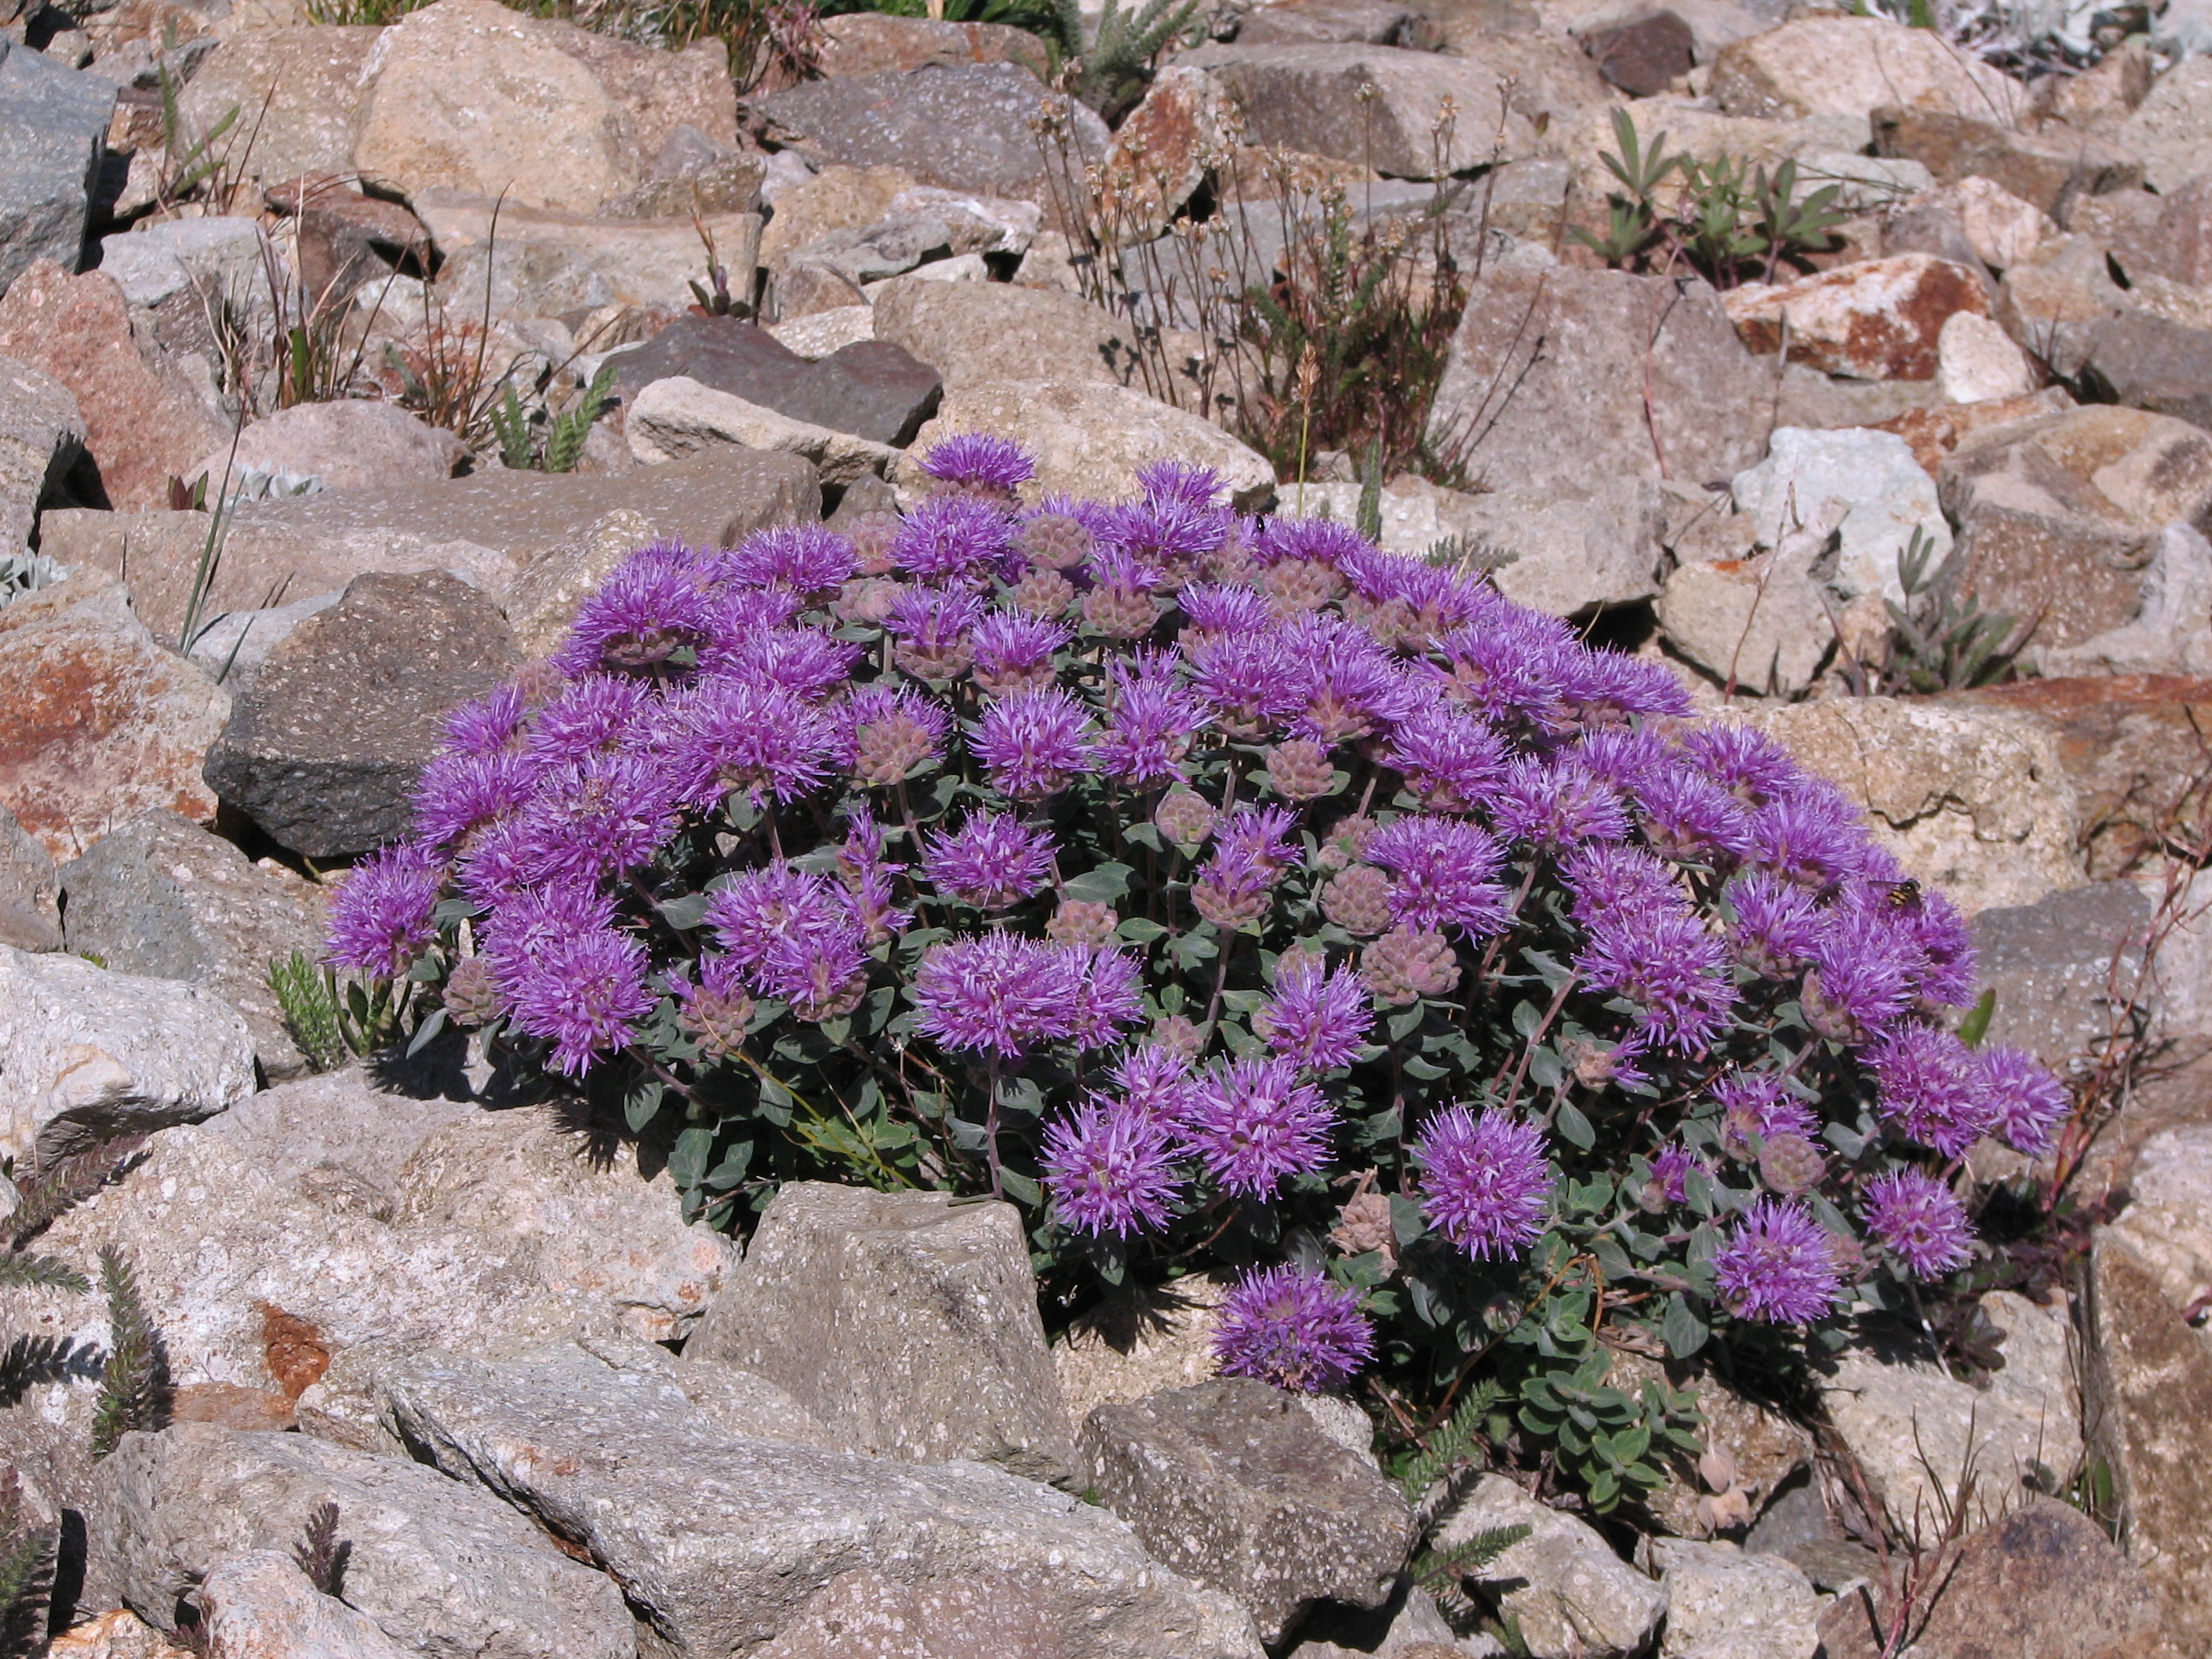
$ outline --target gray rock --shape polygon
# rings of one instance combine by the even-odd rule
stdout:
[[[1084,1425],[1083,1446],[1101,1496],[1156,1558],[1179,1571],[1228,1593],[1250,1611],[1263,1642],[1279,1643],[1310,1605],[1325,1598],[1371,1609],[1389,1600],[1416,1535],[1406,1500],[1379,1474],[1322,1433],[1289,1396],[1249,1379],[1220,1378],[1194,1387],[1094,1408]]]
[[[408,797],[421,768],[441,743],[444,721],[454,708],[496,686],[519,659],[513,639],[497,608],[486,597],[441,571],[402,575],[365,574],[349,584],[339,603],[299,624],[271,653],[210,753],[204,772],[210,787],[280,843],[314,859],[364,852],[404,834],[411,818]]]
[[[2212,424],[2212,329],[2131,307],[2097,324],[2089,339],[2088,362],[2118,402],[2128,406],[2179,417],[2202,427]]]
[[[295,876],[252,865],[234,845],[167,811],[141,814],[107,835],[60,872],[67,908],[67,948],[121,972],[195,983],[243,1014],[264,1072],[275,1079],[299,1076],[307,1066],[286,1025],[268,977],[270,964],[298,951],[319,956],[325,931],[319,893]]]
[[[945,283],[908,277],[885,283],[873,295],[873,326],[877,339],[893,342],[937,369],[951,387],[993,380],[1042,378],[1069,382],[1096,380],[1128,384],[1137,368],[1139,341],[1131,325],[1069,293],[1007,284]]]
[[[952,1205],[947,1194],[884,1194],[814,1182],[787,1183],[765,1213],[734,1280],[703,1318],[686,1352],[756,1373],[784,1387],[859,1452],[927,1462],[963,1457],[1000,1465],[1034,1480],[1064,1480],[1074,1474],[1076,1449],[1036,1309],[1035,1281],[1018,1212],[999,1202]]]
[[[362,1452],[304,1436],[252,1434],[187,1422],[156,1434],[131,1433],[100,1467],[88,1527],[92,1547],[112,1564],[128,1605],[152,1624],[172,1629],[179,1597],[227,1558],[250,1551],[290,1549],[320,1504],[336,1503],[339,1537],[347,1543],[343,1597],[407,1651],[456,1659],[623,1659],[634,1652],[635,1630],[615,1582],[562,1554],[538,1528],[477,1485],[448,1480],[418,1463]]]
[[[376,1622],[336,1597],[324,1594],[307,1577],[292,1555],[274,1549],[253,1551],[223,1560],[198,1586],[192,1599],[201,1613],[200,1634],[212,1650],[238,1659],[404,1659],[409,1650],[394,1643]]]
[[[198,348],[212,356],[216,349],[209,319],[228,313],[249,338],[264,338],[274,328],[276,302],[270,286],[267,234],[256,217],[213,216],[153,224],[143,229],[104,237],[100,243],[100,269],[116,279],[131,307],[154,312],[157,339],[172,349]]]
[[[696,546],[733,546],[755,530],[777,524],[818,521],[821,499],[813,468],[799,458],[726,452],[641,473],[592,475],[495,471],[443,483],[367,489],[246,506],[234,516],[232,536],[264,528],[330,535],[403,532],[433,541],[468,542],[523,562],[611,513],[632,510],[649,522],[652,534]]]
[[[25,46],[0,41],[0,293],[36,259],[51,259],[74,271],[82,261],[89,201],[101,161],[115,96],[114,83],[93,75],[77,73]]]
[[[899,460],[899,452],[885,445],[798,419],[680,376],[652,382],[629,404],[624,430],[632,456],[648,467],[725,448],[787,453],[802,457],[815,465],[824,487],[842,487],[866,475],[882,478]]]
[[[1822,1604],[1803,1571],[1778,1556],[1747,1554],[1733,1543],[1655,1538],[1650,1547],[1668,1598],[1667,1625],[1660,1649],[1661,1659],[1810,1659],[1818,1645],[1816,1623]]]
[[[686,217],[695,208],[704,215],[755,212],[758,208],[766,156],[732,149],[695,125],[684,122],[670,130],[639,185],[611,199],[601,210],[602,216],[617,220]]]
[[[1787,536],[1784,547],[1748,559],[1685,560],[1668,578],[1656,610],[1668,646],[1723,684],[1759,695],[1788,696],[1808,688],[1835,645],[1820,575],[1820,539],[1801,533]]]
[[[480,1114],[480,1107],[435,1093],[386,1086],[372,1066],[358,1062],[330,1073],[288,1082],[255,1094],[205,1125],[206,1132],[228,1146],[278,1186],[295,1188],[311,1172],[338,1168],[352,1174],[381,1195],[388,1219],[398,1207],[400,1170],[418,1146],[438,1131]]]
[[[1517,1620],[1523,1641],[1535,1659],[1565,1659],[1571,1654],[1594,1659],[1614,1659],[1641,1648],[1666,1612],[1667,1598],[1662,1588],[1619,1559],[1599,1534],[1581,1520],[1539,1503],[1504,1475],[1486,1475],[1437,1534],[1437,1545],[1449,1547],[1491,1529],[1526,1524],[1530,1534],[1497,1557],[1477,1575],[1504,1612]]]
[[[942,388],[937,372],[886,337],[853,343],[817,361],[803,358],[750,323],[731,318],[685,317],[671,325],[646,346],[617,356],[617,387],[627,404],[653,381],[680,376],[810,424],[888,445],[905,444],[935,407]]]
[[[2121,990],[2129,992],[2140,965],[2140,939],[2151,915],[2151,902],[2142,889],[2129,881],[2108,881],[2056,893],[2031,904],[1984,909],[1973,920],[1980,980],[1996,994],[1987,1042],[2024,1047],[2048,1065],[2061,1066],[2110,1030],[2112,1012],[2106,997],[2116,953],[2120,955]]]
[[[1421,1650],[1413,1659],[1439,1659],[1435,1649],[1455,1653],[1473,1651],[1463,1647],[1430,1595],[1403,1578],[1389,1600],[1377,1608],[1362,1609],[1329,1602],[1318,1607],[1297,1626],[1296,1645],[1290,1648],[1285,1659],[1400,1659],[1412,1650]]]
[[[100,1138],[147,1131],[208,1118],[245,1098],[254,1088],[253,1050],[246,1023],[232,1007],[201,988],[172,981],[109,972],[73,955],[34,955],[0,947],[0,1152],[21,1162],[58,1157]]]
[[[1487,487],[1572,494],[1585,489],[1593,477],[1638,477],[1698,485],[1732,476],[1764,455],[1772,403],[1772,374],[1744,348],[1715,293],[1702,283],[1603,271],[1502,266],[1486,272],[1462,316],[1431,417],[1430,440],[1445,452],[1462,454],[1471,474]]]
[[[624,558],[654,540],[654,521],[635,510],[624,508],[602,515],[561,540],[536,552],[508,591],[505,610],[525,658],[535,662],[551,653],[565,637],[579,605]],[[684,463],[659,470],[672,471]]]
[[[436,286],[463,313],[483,305],[488,292],[495,314],[513,319],[574,319],[605,307],[634,307],[666,314],[693,302],[691,283],[704,275],[705,256],[698,229],[685,217],[618,221],[605,216],[502,208],[494,227],[492,198],[435,189],[410,197],[443,259]],[[702,220],[732,294],[743,297],[751,292],[761,224],[757,213],[718,214]]]
[[[45,848],[26,833],[13,814],[0,807],[0,945],[33,953],[58,951],[64,945],[58,907],[59,881],[54,861]]]
[[[196,629],[185,655],[234,696],[248,690],[273,651],[301,623],[337,603],[342,594],[337,591],[313,595],[281,606],[222,612],[212,622]]]
[[[1306,41],[1326,43],[1360,43],[1391,46],[1415,46],[1419,15],[1393,0],[1279,0],[1249,11],[1236,37],[1243,45],[1280,44]]]
[[[10,359],[0,359],[0,559],[25,550],[45,497],[76,463],[82,452],[85,434],[84,422],[69,390],[40,370]]]
[[[982,1654],[996,1659],[1066,1659],[1069,1647],[1028,1585],[1009,1574],[984,1573],[903,1582],[878,1571],[863,1570],[840,1574],[813,1595],[774,1640],[749,1652],[753,1659],[969,1659]]]
[[[1662,513],[1658,489],[1650,480],[1628,477],[1566,494],[1508,488],[1461,500],[1448,515],[1452,530],[1493,552],[1512,556],[1496,568],[1492,579],[1501,592],[1516,602],[1557,617],[1585,617],[1602,609],[1654,597]]]
[[[979,1464],[958,1462],[924,1468],[734,1437],[718,1426],[673,1384],[613,1370],[574,1346],[493,1364],[430,1351],[397,1359],[378,1379],[387,1427],[446,1474],[489,1486],[558,1534],[577,1540],[618,1579],[667,1652],[715,1656],[764,1644],[799,1617],[813,1594],[840,1573],[870,1569],[905,1583],[1002,1575],[1020,1580],[1065,1640],[1070,1659],[1260,1659],[1249,1621],[1227,1601],[1152,1563],[1120,1522],[1071,1498]]]
[[[452,432],[429,426],[392,403],[355,398],[299,404],[256,421],[239,432],[234,455],[228,447],[204,459],[184,477],[204,472],[219,483],[227,468],[319,479],[325,492],[448,479],[469,453],[465,445]]]
[[[1951,550],[1951,533],[1939,506],[1935,482],[1921,469],[1905,440],[1892,433],[1849,429],[1818,432],[1778,427],[1766,459],[1735,476],[1733,485],[1736,507],[1752,516],[1761,543],[1777,548],[1791,532],[1819,523],[1840,536],[1840,554],[1832,579],[1844,599],[1876,592],[1900,605],[1905,598],[1896,564],[1917,531],[1934,549],[1928,569],[1938,569]],[[1832,501],[1842,511],[1827,510]]]
[[[1007,63],[942,65],[806,82],[752,100],[752,108],[767,120],[770,137],[817,162],[899,166],[925,184],[1042,202],[1047,189],[1045,152],[1030,128],[1048,94],[1029,70]],[[1068,112],[1072,147],[1079,159],[1103,155],[1109,140],[1105,126],[1086,106],[1073,103]]]
[[[179,112],[186,131],[198,135],[210,131],[232,110],[255,131],[254,143],[239,160],[242,172],[272,183],[349,172],[367,96],[375,79],[368,62],[382,31],[366,26],[305,26],[240,29],[223,39],[179,92]]]
[[[2177,674],[2201,676],[2212,668],[2212,637],[2203,625],[2212,610],[2212,542],[2192,526],[2176,520],[2160,531],[2142,574],[2139,609],[2133,620],[2072,646],[2033,653],[2036,665],[2047,676]]]

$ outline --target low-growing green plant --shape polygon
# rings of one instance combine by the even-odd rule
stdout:
[[[591,430],[610,401],[619,365],[611,361],[603,365],[588,386],[580,391],[567,409],[557,414],[543,412],[534,420],[510,382],[491,419],[499,441],[503,465],[511,469],[568,473],[575,468]]]
[[[1888,652],[1881,676],[1885,690],[1923,694],[1971,689],[2002,682],[2011,676],[2019,653],[2034,629],[2004,611],[1983,611],[1974,593],[1960,593],[1966,561],[1948,557],[1932,569],[1936,544],[1917,526],[1907,547],[1898,554],[1897,568],[1905,603],[1885,602],[1891,623]]]
[[[112,1452],[125,1432],[161,1429],[168,1419],[169,1393],[166,1358],[160,1336],[147,1310],[134,1273],[121,1252],[111,1245],[100,1248],[101,1282],[110,1328],[109,1346],[90,1433],[90,1453],[97,1460]]]
[[[928,495],[907,515],[760,532],[733,550],[642,550],[580,607],[569,640],[532,678],[459,710],[418,789],[415,832],[351,872],[333,905],[331,963],[423,1009],[416,1041],[458,1024],[524,1089],[576,1090],[652,1144],[695,1216],[741,1228],[792,1178],[1001,1197],[1019,1209],[1054,1322],[1115,1288],[1213,1267],[1240,1272],[1214,1339],[1224,1370],[1309,1390],[1366,1380],[1399,1444],[1427,1441],[1475,1389],[1485,1457],[1602,1512],[1649,1494],[1695,1420],[1679,1391],[1617,1379],[1617,1352],[1790,1369],[1975,1256],[1960,1160],[1985,1133],[2039,1153],[2069,1106],[2063,1089],[2019,1050],[1966,1045],[1949,1022],[1977,997],[1966,922],[1881,850],[1840,793],[1741,725],[1703,722],[1665,665],[1592,647],[1477,578],[1377,551],[1346,524],[1239,516],[1198,468],[1148,466],[1133,502],[1017,504],[1034,464],[1005,441],[971,435],[921,458]]]
[[[1621,188],[1607,195],[1608,223],[1601,233],[1575,227],[1571,234],[1617,269],[1667,272],[1686,266],[1721,289],[1753,280],[1772,282],[1779,268],[1829,246],[1833,229],[1846,216],[1835,206],[1840,186],[1824,184],[1800,198],[1796,161],[1785,158],[1772,172],[1725,155],[1706,162],[1684,154],[1667,155],[1663,131],[1644,148],[1628,112],[1618,108],[1612,113],[1617,150],[1600,156]],[[1680,180],[1671,202],[1665,189],[1670,178]]]
[[[46,1650],[47,1613],[53,1585],[58,1528],[39,1524],[29,1510],[15,1469],[0,1469],[0,1659],[27,1659]]]
[[[1060,46],[1071,59],[1063,79],[1069,91],[1111,122],[1140,100],[1160,54],[1193,30],[1199,19],[1201,0],[1146,0],[1126,10],[1118,0],[1106,0],[1095,30],[1087,43],[1079,0],[1052,0]]]
[[[406,988],[380,979],[340,975],[329,966],[317,963],[303,951],[295,951],[289,957],[270,962],[267,981],[276,996],[287,1029],[313,1072],[336,1070],[351,1059],[380,1052],[402,1036]]]

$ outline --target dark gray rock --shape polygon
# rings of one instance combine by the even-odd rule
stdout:
[[[1662,93],[1694,66],[1694,35],[1689,25],[1671,11],[1658,10],[1589,31],[1581,36],[1583,46],[1606,80],[1635,97],[1652,96]]]
[[[2144,310],[2128,308],[2099,324],[2091,335],[2087,370],[2107,386],[2115,400],[2127,406],[2175,416],[2200,427],[2212,428],[2212,330],[2191,327]]]
[[[167,810],[145,811],[110,833],[61,872],[69,950],[97,958],[112,970],[200,985],[228,1002],[245,1018],[262,1068],[272,1079],[299,1076],[307,1064],[290,1036],[268,978],[269,964],[300,951],[319,956],[325,929],[314,890],[296,876],[257,867],[233,844]]]
[[[354,580],[339,603],[299,624],[268,658],[209,755],[204,773],[209,787],[282,845],[318,860],[364,852],[403,835],[410,820],[408,797],[420,769],[441,743],[445,720],[454,708],[495,687],[519,659],[505,617],[488,597],[441,570],[400,575],[369,574]]]
[[[904,1583],[1013,1577],[1061,1634],[1072,1659],[1260,1659],[1249,1620],[1228,1600],[1163,1569],[1113,1517],[1054,1490],[970,1462],[920,1468],[736,1436],[716,1425],[672,1379],[617,1369],[571,1345],[493,1364],[430,1351],[396,1358],[375,1377],[386,1429],[446,1474],[490,1487],[552,1532],[587,1549],[622,1584],[663,1652],[702,1659],[754,1649],[793,1621],[823,1586],[842,1573],[871,1570]]]
[[[697,546],[731,546],[754,531],[775,524],[817,521],[820,515],[820,491],[814,467],[798,457],[725,448],[711,455],[621,474],[562,474],[496,471],[448,481],[357,490],[244,506],[232,516],[230,536],[295,533],[301,540],[338,538],[359,532],[403,533],[434,543],[469,543],[523,562],[572,538],[578,529],[616,512],[636,512],[647,522],[650,534]]]
[[[1974,917],[1972,926],[1982,982],[1995,992],[1995,1006],[1986,1041],[2026,1048],[2048,1065],[2061,1066],[2109,1030],[2112,1013],[2106,994],[2115,952],[2126,947],[2120,976],[2124,991],[2139,968],[2141,939],[2152,911],[2145,891],[2132,882],[2115,880],[2057,893],[2033,905],[1984,909]]]
[[[1731,477],[1764,457],[1775,393],[1774,370],[1744,347],[1714,290],[1700,281],[1572,269],[1493,266],[1475,286],[1454,341],[1430,420],[1430,438],[1443,453],[1457,453],[1480,487],[1583,495],[1593,477],[1626,475],[1699,485]]]
[[[28,835],[11,813],[0,807],[0,945],[32,952],[53,951],[64,947],[58,907],[59,881],[54,861],[41,844]]]
[[[702,1319],[686,1354],[754,1373],[783,1387],[859,1452],[929,1463],[962,1457],[998,1464],[1033,1480],[1064,1480],[1074,1472],[1076,1447],[1040,1321],[1027,1243],[1016,1211],[1004,1203],[951,1204],[947,1194],[884,1194],[818,1182],[791,1182],[783,1188],[763,1217],[737,1276]]]
[[[889,340],[856,341],[817,361],[801,357],[753,324],[730,317],[686,317],[671,325],[646,346],[617,357],[617,388],[627,403],[653,380],[680,376],[810,423],[885,444],[904,445],[937,408],[943,386],[936,371]]]
[[[99,1468],[88,1522],[92,1547],[113,1570],[127,1604],[151,1624],[173,1629],[178,1598],[225,1559],[251,1550],[292,1548],[319,1504],[337,1504],[338,1537],[348,1545],[343,1597],[408,1650],[445,1659],[631,1659],[635,1629],[613,1580],[562,1553],[538,1528],[476,1485],[450,1480],[417,1463],[356,1450],[301,1435],[252,1433],[189,1422],[155,1434],[131,1432]]]
[[[99,173],[115,97],[113,82],[70,70],[40,53],[0,38],[0,293],[36,259],[51,259],[74,271],[82,262],[88,205]]]
[[[1249,1610],[1264,1642],[1279,1643],[1310,1605],[1325,1598],[1371,1609],[1389,1600],[1415,1538],[1415,1522],[1404,1498],[1379,1474],[1322,1433],[1291,1396],[1249,1379],[1218,1378],[1203,1384],[1093,1408],[1082,1437],[1103,1502],[1133,1526],[1147,1549],[1167,1565],[1231,1594]]]
[[[810,82],[751,100],[754,111],[767,120],[771,137],[817,162],[900,167],[924,183],[1042,203],[1048,194],[1045,153],[1030,128],[1048,94],[1030,70],[1010,63],[945,65]],[[1073,149],[1083,159],[1103,157],[1109,138],[1103,123],[1086,107],[1076,103],[1070,111]]]

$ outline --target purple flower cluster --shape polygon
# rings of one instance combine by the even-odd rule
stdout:
[[[1484,1258],[1516,1255],[1540,1235],[1553,1182],[1541,1129],[1494,1107],[1476,1118],[1464,1105],[1453,1105],[1439,1114],[1425,1127],[1413,1149],[1419,1169],[1422,1209],[1430,1224],[1472,1256]]]
[[[1251,1273],[1225,1297],[1212,1342],[1223,1374],[1255,1378],[1288,1390],[1312,1393],[1339,1388],[1372,1358],[1374,1331],[1359,1310],[1358,1292],[1332,1284],[1320,1273],[1287,1265]]]

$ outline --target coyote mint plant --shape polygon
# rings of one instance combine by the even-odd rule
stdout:
[[[415,834],[354,871],[335,911],[333,964],[414,983],[422,1025],[482,1027],[509,1068],[619,1103],[702,1215],[733,1226],[800,1176],[1005,1196],[1026,1213],[1046,1297],[1065,1311],[1109,1285],[1220,1266],[1245,1272],[1218,1338],[1224,1369],[1311,1389],[1370,1377],[1438,1419],[1475,1374],[1508,1403],[1491,1432],[1501,1455],[1547,1460],[1601,1509],[1651,1487],[1692,1419],[1666,1388],[1609,1389],[1612,1349],[1686,1355],[1712,1340],[1791,1352],[1957,1266],[1974,1247],[1954,1187],[1965,1151],[1988,1132],[2031,1152],[2048,1146],[2067,1098],[2024,1054],[1970,1048],[1945,1022],[1975,994],[1968,930],[1948,902],[1909,883],[1835,790],[1746,728],[1698,718],[1663,665],[1595,648],[1475,578],[1380,552],[1341,524],[1236,515],[1207,472],[1168,463],[1141,470],[1131,501],[1020,501],[1031,465],[1002,441],[965,436],[925,459],[933,491],[906,515],[760,532],[735,550],[647,547],[584,603],[558,655],[459,714],[419,787]]]

